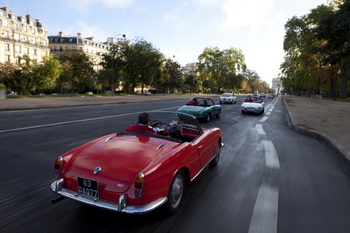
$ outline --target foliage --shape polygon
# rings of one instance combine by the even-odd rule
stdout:
[[[285,89],[293,89],[293,92],[302,95],[315,95],[328,93],[335,97],[339,84],[341,89],[340,96],[345,98],[350,75],[349,53],[350,27],[350,3],[347,1],[334,1],[327,4],[329,5],[321,5],[312,10],[309,14],[299,17],[294,17],[288,20],[285,26],[286,31],[284,41],[284,49],[286,53],[284,61],[281,65],[281,72],[280,77]],[[342,82],[338,82],[340,73]]]
[[[184,77],[184,88],[185,92],[194,93],[198,92],[199,90],[199,81],[197,76],[193,74],[186,74]]]
[[[34,91],[39,90],[44,91],[48,91],[53,90],[56,86],[56,81],[60,74],[61,74],[62,70],[61,66],[57,60],[50,56],[47,56],[43,58],[43,63],[34,65],[32,68],[31,72],[32,80],[32,86],[31,90]]]
[[[171,92],[171,93],[175,93],[177,89],[177,91],[181,91],[183,87],[184,82],[180,64],[170,59],[164,59],[163,70],[161,82],[161,83],[160,87]],[[157,87],[157,84],[154,84],[155,87]]]
[[[95,79],[95,73],[93,69],[93,65],[89,58],[85,53],[79,51],[73,52],[65,53],[59,56],[58,59],[62,65],[63,71],[59,80],[59,84],[62,89],[66,88],[71,89],[68,91],[72,93],[76,92],[79,93],[88,91],[94,89]]]
[[[233,48],[221,51],[218,47],[213,48],[205,48],[202,54],[199,55],[198,60],[198,71],[200,72],[201,80],[203,88],[206,88],[206,84],[209,84],[211,91],[219,93],[222,88],[233,91],[241,88],[242,83],[243,79],[243,74],[246,68],[244,56],[241,52]],[[210,82],[203,83],[207,80],[210,80]]]
[[[125,75],[123,79],[124,83],[124,89],[130,91],[128,92],[134,93],[136,87],[141,85],[143,91],[144,87],[153,84],[157,83],[159,77],[161,73],[162,55],[152,44],[148,42],[141,38],[139,38],[132,41],[126,40],[120,43],[119,56],[121,63],[122,70],[124,71]]]

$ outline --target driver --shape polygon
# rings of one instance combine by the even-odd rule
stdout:
[[[149,114],[145,112],[146,113],[141,113],[138,117],[138,122],[133,125],[129,125],[125,127],[126,132],[147,133],[150,134],[156,134],[157,136],[157,132],[155,132],[153,128],[150,126],[150,122],[151,122]]]

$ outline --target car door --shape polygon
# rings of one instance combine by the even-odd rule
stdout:
[[[208,100],[209,105],[210,103],[211,112],[212,116],[214,116],[218,115],[219,111],[220,113],[221,107],[220,105],[216,105],[214,101],[212,100]]]
[[[192,145],[197,148],[199,155],[200,159],[200,163],[202,167],[203,167],[209,163],[215,154],[216,150],[216,146],[218,145],[218,142],[214,140],[213,139],[212,135],[210,135],[211,130],[209,130],[207,131],[193,142]]]

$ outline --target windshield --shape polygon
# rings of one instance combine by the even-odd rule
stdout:
[[[180,142],[190,142],[194,140],[203,133],[202,129],[199,124],[197,120],[194,116],[187,114],[178,112],[156,111],[152,111],[139,114],[138,119],[130,119],[130,123],[125,128],[125,130],[128,134],[133,133],[142,134],[146,134],[153,137],[160,137],[165,139],[169,139],[176,140]]]

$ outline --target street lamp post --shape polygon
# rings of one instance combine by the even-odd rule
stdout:
[[[113,51],[111,58],[112,72],[112,96],[116,95],[115,94],[115,54],[116,56],[115,51]],[[119,34],[114,37],[115,38],[116,38],[121,35],[124,39],[126,36],[125,34]],[[114,42],[114,41],[112,41],[112,49],[114,50],[116,48],[113,46]]]

